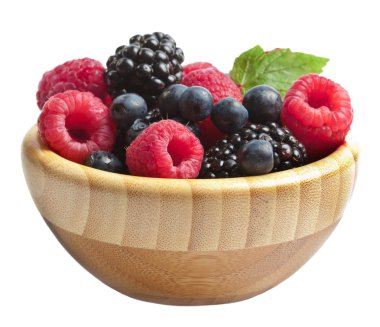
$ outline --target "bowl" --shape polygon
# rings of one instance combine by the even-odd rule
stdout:
[[[50,150],[40,142],[37,127],[32,127],[25,137],[22,146],[22,160],[25,177],[34,202],[45,221],[62,245],[81,265],[105,284],[122,293],[134,298],[159,303],[182,305],[220,304],[247,299],[270,289],[297,271],[319,248],[335,228],[353,191],[357,170],[358,151],[356,147],[347,142],[326,158],[298,168],[260,176],[210,180],[197,180],[149,178],[116,174],[94,169],[66,160]]]

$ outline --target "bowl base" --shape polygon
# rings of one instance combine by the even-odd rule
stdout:
[[[204,305],[228,303],[244,300],[264,292],[287,278],[300,268],[320,247],[336,227],[337,222],[322,230],[311,235],[292,241],[259,247],[238,250],[218,251],[168,251],[120,246],[91,239],[69,232],[44,219],[57,238],[66,249],[82,266],[108,286],[126,295],[140,300],[163,304],[178,305]]]

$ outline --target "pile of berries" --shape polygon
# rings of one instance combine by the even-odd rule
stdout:
[[[353,113],[348,93],[338,84],[324,77],[314,74],[302,75],[290,88],[283,99],[278,91],[269,85],[258,85],[251,88],[243,95],[240,87],[231,79],[209,63],[199,62],[183,66],[184,54],[170,35],[159,32],[133,36],[127,45],[120,46],[109,58],[105,69],[98,61],[87,58],[69,61],[44,74],[38,88],[37,101],[42,111],[38,120],[38,127],[41,140],[51,149],[66,159],[98,169],[116,173],[150,177],[173,178],[223,178],[260,175],[294,168],[322,158],[332,152],[343,143],[351,125]]]

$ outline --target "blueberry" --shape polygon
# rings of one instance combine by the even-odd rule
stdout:
[[[219,101],[213,108],[211,113],[211,117],[212,121],[219,130],[225,133],[230,134],[235,132],[242,128],[245,124],[248,118],[248,112],[240,102],[233,98],[228,97]]]
[[[162,93],[159,98],[159,107],[162,114],[164,118],[179,116],[180,115],[179,108],[179,101],[181,97],[181,96],[187,88],[185,85],[179,84],[174,84],[165,89]]]
[[[213,98],[210,92],[206,89],[202,87],[198,86],[194,86],[186,89],[181,96],[179,103],[179,110],[182,117],[190,121],[199,121],[204,119],[210,115],[213,105]]]
[[[141,133],[144,130],[149,126],[149,124],[145,119],[141,119],[139,118],[134,121],[132,125],[128,130],[126,134],[126,145],[129,146]]]
[[[90,154],[87,158],[84,163],[87,166],[98,169],[110,172],[118,173],[122,173],[126,172],[126,168],[116,155],[112,153],[103,151],[98,151]]]
[[[142,118],[146,115],[147,111],[147,105],[144,99],[140,96],[136,94],[132,93],[121,95],[114,99],[110,108],[111,117],[117,125],[118,127],[126,129],[138,118]]]
[[[280,114],[282,106],[282,102],[281,95],[273,87],[266,85],[260,85],[252,88],[246,93],[244,97],[243,102],[244,107],[248,110],[249,114],[249,120],[254,123],[264,124],[268,122],[279,122]]]
[[[274,157],[272,145],[268,141],[262,140],[252,140],[244,145],[240,148],[237,154],[237,160],[241,170],[247,175],[260,175],[265,174],[271,172],[274,166]]]

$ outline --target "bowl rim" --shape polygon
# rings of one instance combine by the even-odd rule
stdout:
[[[340,146],[331,154],[321,159],[297,168],[293,168],[288,170],[257,176],[252,176],[216,179],[180,179],[168,178],[146,177],[121,174],[104,171],[89,167],[69,160],[63,157],[51,150],[44,144],[39,136],[38,129],[36,124],[29,129],[24,138],[22,144],[22,154],[43,167],[61,176],[66,176],[70,179],[79,182],[83,177],[75,173],[79,168],[87,175],[96,175],[98,181],[101,187],[114,188],[119,188],[119,184],[132,184],[136,187],[141,187],[145,190],[156,190],[158,184],[169,192],[174,190],[178,193],[187,192],[189,186],[194,187],[206,188],[208,191],[219,190],[225,188],[239,188],[248,183],[250,187],[269,188],[276,186],[283,186],[294,183],[296,178],[297,181],[320,179],[322,176],[332,174],[336,171],[357,161],[359,154],[359,148],[356,143],[346,139],[346,142]]]

